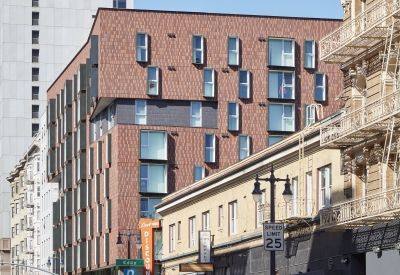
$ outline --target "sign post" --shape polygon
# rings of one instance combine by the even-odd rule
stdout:
[[[284,251],[284,224],[282,223],[264,223],[263,226],[264,250],[267,251]]]
[[[210,263],[211,261],[210,254],[211,256],[211,231],[199,231],[199,263]]]

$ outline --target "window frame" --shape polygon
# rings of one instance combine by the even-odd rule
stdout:
[[[148,33],[146,32],[137,32],[136,35],[136,61],[139,62],[148,62]],[[139,60],[139,53],[138,55],[139,49],[144,49],[145,51],[145,60]],[[139,46],[138,43],[139,39],[137,38],[141,35],[144,35],[145,41],[145,45],[143,46]]]
[[[239,37],[237,36],[228,36],[227,44],[228,57],[227,64],[230,66],[239,66],[239,57],[240,53],[239,44]],[[229,40],[231,39],[235,39],[236,41],[236,50],[230,50],[229,47]],[[230,57],[230,52],[235,52],[236,54],[236,61],[235,63],[231,63]]]
[[[313,104],[305,104],[304,107],[305,114],[304,117],[305,120],[304,127],[311,125],[316,122],[318,118],[317,117],[317,107]]]
[[[250,136],[245,134],[240,134],[238,140],[238,145],[239,153],[238,151],[239,157],[239,161],[244,159],[248,157],[250,154]],[[247,146],[246,148],[241,148],[241,138],[246,138],[246,142]],[[247,155],[245,157],[241,157],[241,152],[244,152],[242,151],[247,151]]]
[[[205,231],[209,231],[210,229],[210,212],[208,211],[202,213],[202,230]]]
[[[291,38],[283,38],[273,37],[269,37],[268,42],[268,64],[269,66],[284,67],[295,67],[295,39]],[[271,40],[279,40],[283,43],[282,44],[281,61],[280,64],[271,64],[272,62],[272,58],[271,60],[272,55],[271,48]],[[288,53],[284,53],[284,41],[291,41],[292,43],[292,52],[289,54],[292,55],[293,64],[291,65],[284,65],[284,57],[285,55],[289,55]]]
[[[170,254],[171,252],[175,252],[176,247],[175,232],[175,224],[171,224],[170,226],[169,224],[169,250]]]
[[[107,114],[108,130],[115,126],[115,118],[116,110],[115,112],[116,106],[114,102],[110,104],[107,109]]]
[[[204,162],[209,163],[215,163],[215,159],[216,143],[216,138],[214,133],[205,133],[204,140]],[[213,147],[207,147],[207,136],[212,136]],[[211,150],[212,156],[211,154],[212,158],[211,159],[207,159],[207,150]]]
[[[251,86],[250,75],[250,71],[247,69],[239,69],[238,76],[238,97],[242,99],[249,99],[250,97],[250,90]],[[241,83],[241,73],[246,73],[247,75],[247,82],[245,83]],[[246,96],[241,96],[241,87],[244,86],[246,87]]]
[[[296,92],[295,77],[295,73],[294,71],[276,70],[268,70],[268,98],[271,99],[287,100],[291,100],[296,99],[296,95],[295,97]],[[278,74],[277,73],[282,75],[282,84],[284,85],[278,86],[278,95],[279,96],[275,97],[271,95],[271,90],[272,92],[270,77],[271,79],[271,73],[276,74]],[[285,74],[291,74],[292,76],[292,85],[287,85],[284,81]],[[285,87],[291,88],[292,90],[292,96],[288,98],[284,97],[285,91]],[[279,95],[283,95],[280,98]]]
[[[215,72],[214,68],[203,68],[203,97],[210,97],[210,98],[215,96]],[[206,71],[211,71],[212,77],[212,82],[206,82],[206,76],[205,78]],[[206,95],[206,84],[211,84],[212,86],[212,95]]]
[[[324,102],[326,101],[326,73],[322,72],[316,72],[314,75],[314,99],[315,101]],[[317,76],[320,76],[318,75],[322,75],[323,79],[323,86],[317,86]],[[317,98],[317,89],[323,89],[322,99]]]
[[[277,103],[273,102],[275,103],[269,103],[268,114],[268,131],[272,131],[289,132],[295,132],[295,122],[296,124],[295,117],[295,104],[293,103]],[[276,120],[276,116],[271,116],[271,108],[269,108],[273,105],[280,105],[282,108],[282,114],[281,112],[282,119],[281,124],[281,129],[271,129],[271,125],[270,120],[271,118],[275,118]],[[286,130],[286,129],[284,125],[284,119],[286,118],[284,115],[284,106],[291,106],[292,110],[292,117],[287,117],[287,119],[291,119],[292,121],[292,130]]]
[[[140,181],[139,192],[142,193],[146,193],[163,194],[167,194],[168,190],[168,188],[167,183],[168,185],[167,176],[167,166],[164,164],[145,163],[141,163],[140,166],[140,171],[139,176]],[[147,172],[148,176],[147,178],[143,178],[141,172],[142,166],[146,166],[148,170],[150,166],[163,166],[164,168],[164,176],[163,174],[164,181],[164,192],[151,192],[147,190],[149,189],[148,187],[150,179],[150,174],[149,169]],[[143,180],[147,180],[146,190],[144,191],[142,191],[142,181],[145,181]]]
[[[178,231],[177,238],[178,241],[181,240],[182,235],[181,234],[181,221],[178,221],[178,229],[177,227]]]
[[[239,131],[239,127],[240,113],[239,103],[237,102],[228,102],[228,125],[227,130],[230,131]],[[237,114],[230,114],[230,108],[229,108],[231,104],[235,104],[236,108],[235,107],[236,113]],[[235,125],[231,125],[231,119],[235,119],[236,121]]]
[[[332,204],[332,200],[331,196],[332,192],[332,181],[331,164],[318,168],[318,191],[319,205],[319,209],[329,208]],[[324,187],[322,187],[323,177],[322,179],[323,174],[321,173],[326,173],[327,170],[329,175],[328,182],[329,180],[328,185],[326,181],[324,184]],[[322,190],[324,190],[324,195],[322,195]]]
[[[159,68],[160,67],[151,65],[147,67],[147,94],[150,96],[158,96],[159,94]],[[156,79],[154,80],[150,80],[150,76],[149,71],[151,69],[155,69],[156,71]],[[156,92],[154,93],[150,92],[151,87],[149,86],[152,84],[154,84],[156,87]]]
[[[142,206],[142,202],[144,202],[144,200],[147,200],[147,211],[145,211],[140,207],[140,217],[152,219],[155,219],[156,214],[155,212],[157,211],[154,211],[154,216],[152,217],[151,218],[151,214],[153,214],[153,213],[150,208],[150,200],[160,200],[160,203],[162,198],[154,197],[149,197],[141,196],[140,199],[140,205],[141,207]],[[148,215],[142,215],[142,213],[146,213]]]
[[[140,130],[139,133],[139,139],[140,149],[139,156],[140,154],[140,159],[147,160],[167,160],[168,156],[168,135],[166,131],[148,130]],[[149,148],[155,145],[150,144],[150,135],[153,133],[162,133],[163,135],[164,143],[163,147],[165,152],[162,158],[153,158],[149,156],[148,157],[144,157],[142,154],[142,151],[144,147],[145,147]],[[147,133],[147,145],[143,145],[142,142],[144,140],[142,136],[142,133]],[[148,155],[150,152],[149,150]]]
[[[188,226],[189,232],[189,247],[193,247],[196,246],[196,217],[194,216],[190,217],[189,218],[189,228]]]
[[[223,227],[223,205],[220,205],[218,208],[218,227]]]
[[[304,42],[304,60],[304,68],[309,69],[314,69],[315,67],[315,40],[309,39],[305,39]],[[312,44],[312,53],[307,53],[306,50],[306,44],[307,42],[311,42]],[[307,64],[306,59],[308,56],[312,58],[312,63],[311,67],[305,65]]]
[[[147,100],[142,100],[136,99],[135,102],[135,124],[140,125],[147,125]],[[138,113],[138,102],[144,102],[144,115]],[[138,121],[138,117],[144,117],[145,122],[143,123],[139,123]]]
[[[191,101],[190,104],[190,125],[191,127],[200,128],[202,127],[202,102],[198,101]],[[193,115],[194,105],[198,105],[200,106],[199,111],[199,115]],[[200,125],[195,126],[196,119],[200,119],[199,120]]]
[[[203,64],[204,62],[204,36],[200,34],[193,34],[192,37],[192,63],[195,64]],[[195,38],[197,38],[200,37],[201,41],[201,48],[199,49],[195,48]],[[196,54],[197,52],[201,52],[201,58],[200,62],[196,62]]]
[[[238,233],[238,213],[237,200],[236,200],[229,203],[229,237]]]
[[[202,165],[194,165],[193,181],[194,182],[196,182],[202,180],[205,176],[205,167]],[[197,169],[200,168],[201,170],[201,178],[199,179],[197,179],[196,174],[196,167]]]

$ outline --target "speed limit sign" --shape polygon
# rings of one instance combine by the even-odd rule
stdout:
[[[264,242],[264,250],[267,251],[284,251],[284,224],[282,223],[265,223],[263,224]]]

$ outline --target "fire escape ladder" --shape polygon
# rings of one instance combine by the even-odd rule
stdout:
[[[382,154],[381,169],[380,168],[381,180],[381,188],[382,192],[385,192],[387,188],[386,181],[387,170],[389,162],[391,149],[392,142],[394,131],[394,118],[392,117],[388,125],[387,130],[385,137],[385,143]]]
[[[389,63],[391,58],[393,34],[395,22],[395,20],[392,16],[391,22],[387,29],[387,33],[385,41],[385,46],[384,53],[380,55],[382,59],[381,80],[381,98],[385,95],[386,89],[386,83],[388,79],[388,74],[387,76],[389,65]]]

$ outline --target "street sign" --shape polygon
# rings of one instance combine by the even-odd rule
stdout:
[[[137,269],[131,268],[125,268],[124,271],[124,275],[137,275],[136,270]]]
[[[116,259],[116,266],[136,267],[143,267],[144,265],[144,260],[142,259]]]
[[[284,224],[282,223],[265,223],[263,224],[264,242],[264,250],[267,251],[284,251]]]

